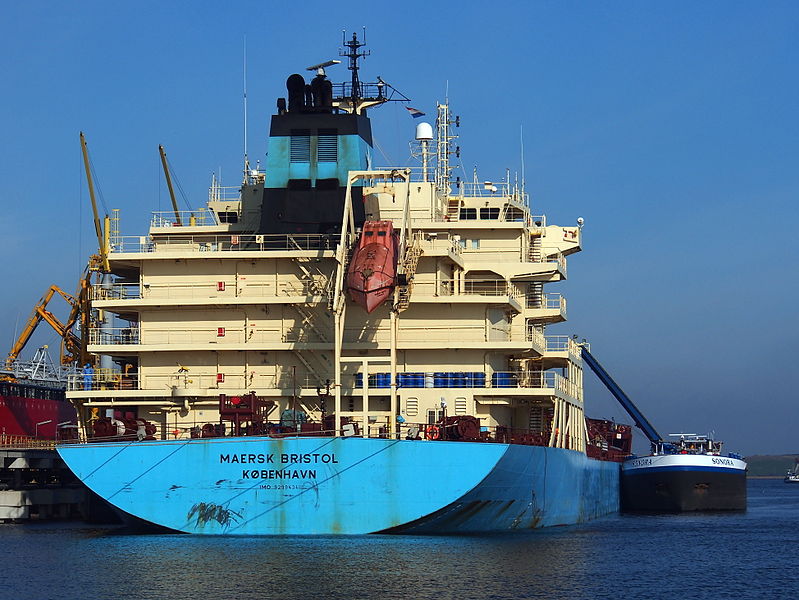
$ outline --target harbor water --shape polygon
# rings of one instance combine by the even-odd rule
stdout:
[[[686,598],[701,600],[799,597],[799,572],[795,567],[799,540],[799,486],[783,484],[782,480],[750,480],[748,512],[643,516],[615,515],[576,526],[551,528],[523,534],[446,537],[391,536],[252,538],[207,537],[180,535],[137,535],[73,523],[20,525],[0,525],[0,541],[6,558],[0,598],[12,600],[57,600],[201,598],[216,599],[350,599],[367,598],[462,599],[549,598],[553,599]]]

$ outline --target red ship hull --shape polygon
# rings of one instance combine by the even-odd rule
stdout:
[[[58,425],[77,422],[76,410],[65,398],[65,393],[63,389],[37,385],[33,382],[5,381],[0,383],[0,434],[11,436],[37,437],[38,439],[51,440],[57,439]]]
[[[396,283],[397,251],[397,236],[390,221],[371,221],[365,223],[358,245],[348,268],[346,285],[350,298],[370,313],[390,298]]]

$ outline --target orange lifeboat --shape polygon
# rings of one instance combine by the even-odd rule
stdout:
[[[357,246],[347,271],[346,287],[351,299],[370,313],[389,298],[396,284],[396,274],[398,247],[396,234],[391,221],[366,221]]]

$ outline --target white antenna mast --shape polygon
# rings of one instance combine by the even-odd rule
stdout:
[[[244,120],[244,133],[243,137],[244,147],[244,182],[246,183],[249,170],[248,153],[247,120],[247,115],[248,111],[247,104],[247,52],[246,33],[244,39],[243,66],[243,98]]]
[[[522,194],[525,190],[525,171],[524,148],[523,129],[523,125],[520,125],[520,141],[521,163],[521,174],[522,182],[521,180],[522,188]]]

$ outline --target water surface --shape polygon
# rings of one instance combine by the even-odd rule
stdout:
[[[262,538],[231,538],[176,535],[120,535],[117,530],[93,528],[77,524],[0,525],[0,539],[5,557],[1,600],[174,599],[322,599],[397,598],[417,600],[542,598],[563,599],[619,599],[628,598],[704,600],[764,598],[799,598],[799,485],[788,485],[779,480],[753,480],[749,482],[749,509],[745,513],[642,516],[616,515],[578,526],[551,528],[523,534],[446,537],[381,536]]]

